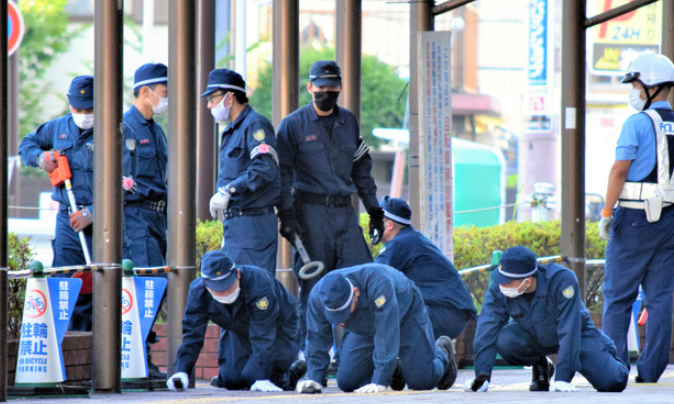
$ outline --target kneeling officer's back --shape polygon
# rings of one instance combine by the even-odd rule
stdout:
[[[209,320],[226,330],[221,335],[219,354],[220,374],[215,379],[215,384],[230,390],[246,389],[268,391],[293,390],[298,379],[306,369],[305,363],[293,363],[299,349],[297,338],[298,321],[295,309],[296,301],[277,280],[272,278],[265,270],[252,266],[236,266],[223,251],[212,251],[203,256],[201,267],[202,276],[191,283],[183,323],[183,342],[177,353],[177,373],[166,383],[171,390],[178,390],[175,380],[180,379],[183,389],[187,387],[188,377],[196,362],[202,347]]]

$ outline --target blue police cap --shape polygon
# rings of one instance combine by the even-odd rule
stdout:
[[[340,69],[336,62],[324,60],[322,61],[318,61],[313,64],[310,70],[310,81],[317,86],[341,86],[342,82]]]
[[[167,85],[168,81],[168,71],[167,66],[161,63],[148,63],[141,66],[135,71],[134,78],[134,85],[133,87],[134,91],[139,88],[155,84],[162,84]]]
[[[344,324],[351,313],[351,306],[354,295],[354,287],[350,280],[341,274],[333,272],[323,277],[318,284],[318,290],[319,298],[326,310],[326,319],[333,324]]]
[[[241,75],[234,71],[222,68],[224,69],[215,69],[209,73],[209,82],[206,91],[201,96],[202,98],[218,90],[218,89],[233,90],[239,91],[244,93],[246,92],[245,88],[246,84]]]
[[[80,109],[88,109],[93,108],[94,96],[94,76],[86,75],[75,77],[71,82],[67,95],[69,103],[73,108]]]
[[[202,258],[201,263],[201,274],[202,280],[207,287],[212,290],[218,292],[225,291],[232,287],[237,277],[237,273],[235,265],[231,259],[221,250],[207,252]]]
[[[504,284],[509,283],[515,280],[527,278],[535,274],[538,270],[535,253],[526,247],[522,246],[517,246],[506,249],[503,253],[498,266],[493,272],[492,276],[492,280],[498,284]]]
[[[411,210],[407,202],[399,198],[392,198],[388,196],[384,196],[379,203],[380,207],[384,210],[384,216],[390,220],[403,225],[411,225]]]

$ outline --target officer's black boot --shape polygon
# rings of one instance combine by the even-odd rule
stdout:
[[[403,376],[402,371],[401,363],[398,358],[397,365],[391,378],[389,382],[389,387],[394,391],[402,391],[405,387],[406,383]]]
[[[537,363],[532,366],[532,379],[529,390],[532,391],[549,391],[550,384],[550,380],[554,373],[555,367],[551,360],[544,355]]]
[[[307,371],[307,366],[306,361],[299,359],[293,363],[290,367],[288,371],[289,386],[289,390],[295,390],[298,380],[302,378]]]
[[[149,354],[147,355],[148,377],[151,379],[166,380],[167,376],[167,374],[161,371],[158,366],[155,365],[151,360],[151,355]]]
[[[218,388],[224,388],[224,384],[221,381],[219,375],[215,375],[217,376],[213,376],[210,382],[210,386]]]
[[[446,336],[440,336],[435,343],[436,348],[442,350],[446,355],[448,359],[448,365],[445,370],[437,385],[438,390],[447,390],[453,385],[457,377],[457,366],[454,360],[454,354],[451,339]]]

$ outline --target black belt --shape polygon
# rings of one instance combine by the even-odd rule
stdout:
[[[274,209],[271,205],[266,207],[245,209],[228,209],[223,211],[225,219],[230,219],[234,217],[245,216],[254,216],[263,215],[267,214],[274,213]]]
[[[71,208],[69,205],[61,204],[60,205],[60,211],[62,211],[69,215],[71,214]],[[78,210],[82,210],[88,207],[87,205],[79,205],[77,206]]]
[[[351,195],[328,195],[318,194],[303,192],[297,192],[294,194],[294,198],[297,202],[311,204],[322,205],[330,207],[343,207],[351,205]]]
[[[161,200],[159,201],[138,201],[124,202],[124,205],[127,206],[137,207],[158,212],[159,213],[166,213],[166,205],[167,205],[166,201]]]

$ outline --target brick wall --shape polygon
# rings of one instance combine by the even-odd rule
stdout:
[[[209,324],[206,334],[203,347],[195,367],[195,376],[196,380],[209,380],[219,373],[218,356],[217,354],[220,336],[220,328],[214,324]],[[160,367],[161,370],[165,372],[167,367],[167,351],[166,324],[155,324],[153,329],[157,334],[161,342],[151,345],[151,351],[153,363]]]

